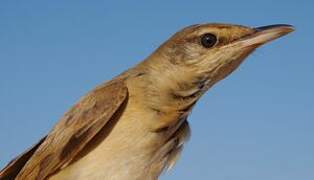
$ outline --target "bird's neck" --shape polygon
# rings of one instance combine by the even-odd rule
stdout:
[[[182,70],[175,66],[165,59],[152,59],[152,58],[135,67],[132,71],[132,76],[127,80],[127,84],[130,96],[134,99],[141,103],[142,108],[146,108],[155,113],[159,120],[160,124],[156,125],[155,129],[160,129],[175,124],[180,119],[187,116],[193,106],[199,97],[200,89],[198,85],[196,84],[192,86],[185,83],[191,78],[191,74]],[[164,61],[161,64],[160,61]]]

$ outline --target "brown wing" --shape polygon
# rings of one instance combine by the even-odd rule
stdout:
[[[44,137],[36,144],[20,155],[14,159],[10,162],[8,164],[5,168],[0,171],[0,179],[3,180],[13,180],[17,175],[23,167],[25,164],[34,153],[36,150],[45,139],[47,137]]]
[[[16,178],[18,180],[42,180],[64,167],[68,165],[83,148],[101,129],[111,118],[119,108],[127,99],[127,89],[122,79],[119,81],[113,81],[99,87],[92,91],[84,97],[68,112],[64,116],[55,126],[38,148],[19,173]]]

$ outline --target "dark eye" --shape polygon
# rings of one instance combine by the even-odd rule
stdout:
[[[203,47],[208,48],[212,47],[216,44],[217,40],[217,37],[214,35],[210,33],[207,33],[201,36],[201,43]]]

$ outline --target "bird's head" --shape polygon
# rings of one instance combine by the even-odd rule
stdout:
[[[222,24],[202,24],[187,27],[175,34],[155,51],[144,63],[150,67],[150,73],[154,79],[154,83],[158,88],[159,91],[167,92],[175,97],[185,98],[194,97],[198,97],[218,81],[224,78],[236,69],[246,57],[258,47],[268,42],[293,31],[293,27],[289,25],[275,25],[253,28],[238,25]]]

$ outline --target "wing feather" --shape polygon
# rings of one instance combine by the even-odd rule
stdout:
[[[14,179],[23,167],[25,164],[34,153],[36,150],[45,139],[47,137],[44,137],[36,144],[18,156],[14,159],[9,162],[6,167],[1,170],[0,173],[0,179],[3,180],[10,180]]]
[[[127,88],[122,80],[113,81],[98,87],[89,93],[84,97],[68,112],[64,116],[56,125],[32,155],[18,174],[15,180],[41,180],[45,179],[70,163],[75,157],[94,136],[100,131],[127,99]]]

